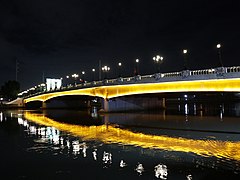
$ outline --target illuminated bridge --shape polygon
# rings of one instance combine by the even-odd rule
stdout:
[[[111,99],[116,99],[129,96],[130,95],[136,95],[160,93],[183,92],[240,92],[240,66],[236,66],[234,67],[220,67],[212,69],[196,70],[186,70],[178,72],[163,73],[159,73],[151,75],[129,77],[125,78],[119,77],[121,78],[107,80],[97,81],[86,83],[80,84],[73,87],[62,87],[58,89],[43,92],[39,92],[34,94],[23,97],[24,103],[28,103],[34,101],[40,101],[45,102],[51,99],[58,97],[73,95],[82,96],[86,96],[102,98],[104,101],[104,109],[107,110],[111,104],[107,101]],[[164,105],[164,99],[160,102]],[[118,100],[115,104],[115,106],[117,102],[119,104]],[[152,103],[155,101],[151,101]]]

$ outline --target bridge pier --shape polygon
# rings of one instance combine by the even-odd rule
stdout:
[[[42,107],[40,108],[45,109],[47,108],[47,104],[44,100],[42,103]]]

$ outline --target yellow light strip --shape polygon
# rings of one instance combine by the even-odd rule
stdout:
[[[233,159],[239,161],[240,159],[240,151],[236,151],[240,148],[240,142],[223,141],[211,140],[198,140],[182,138],[177,138],[165,136],[148,135],[141,133],[136,133],[126,130],[114,127],[109,125],[93,126],[87,126],[73,125],[64,123],[60,123],[48,118],[41,114],[35,114],[31,112],[25,112],[24,117],[28,120],[46,126],[53,126],[59,130],[68,132],[73,135],[81,137],[84,140],[98,140],[107,144],[114,143],[137,146],[145,148],[159,149],[168,151],[189,152],[195,153],[195,154],[208,157],[213,156],[221,158]]]
[[[206,80],[184,81],[167,82],[157,83],[132,84],[130,85],[115,85],[96,87],[81,89],[56,92],[39,95],[32,97],[24,99],[24,103],[32,101],[45,101],[55,97],[61,96],[72,95],[84,95],[100,97],[104,98],[108,98],[108,99],[121,96],[137,94],[153,93],[174,92],[240,92],[240,78],[235,78],[231,79],[224,79]]]

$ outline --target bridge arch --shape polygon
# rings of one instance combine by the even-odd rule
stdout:
[[[240,78],[230,78],[228,79],[214,79],[206,80],[176,81],[152,83],[124,84],[126,85],[113,85],[94,87],[77,89],[73,90],[58,91],[54,92],[50,92],[43,94],[36,95],[28,98],[23,99],[25,104],[31,101],[39,100],[44,102],[55,97],[61,96],[76,95],[83,95],[88,96],[99,97],[105,99],[110,99],[115,97],[119,97],[128,95],[132,95],[152,93],[178,92],[240,92]]]

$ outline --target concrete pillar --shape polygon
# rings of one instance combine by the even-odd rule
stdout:
[[[42,109],[43,109],[47,108],[47,104],[44,100],[42,103]]]

